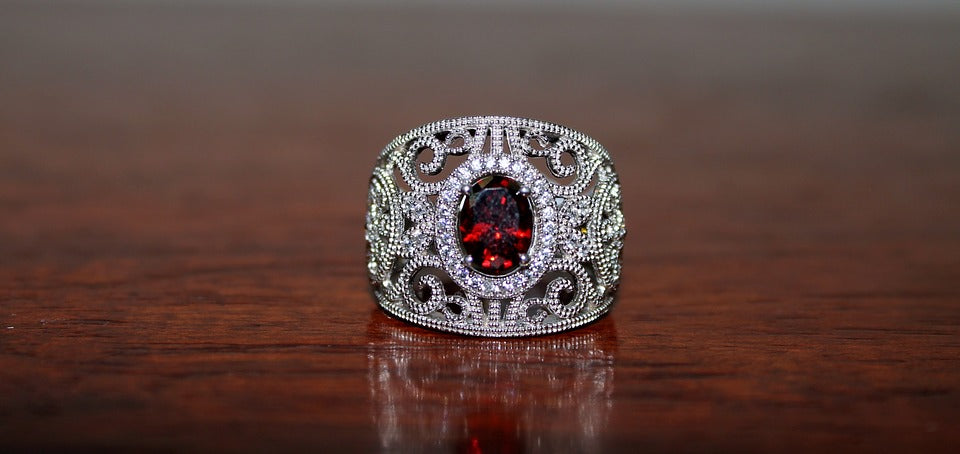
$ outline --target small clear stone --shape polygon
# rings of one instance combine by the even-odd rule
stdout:
[[[569,199],[566,203],[568,204],[567,212],[569,216],[568,219],[574,226],[582,224],[586,220],[590,213],[591,209],[591,200],[587,197],[578,197],[573,199]]]
[[[430,241],[430,235],[422,230],[418,227],[414,227],[407,231],[402,240],[402,246],[407,255],[412,255],[425,248]]]
[[[568,255],[576,259],[581,259],[587,257],[589,250],[589,244],[585,236],[575,231],[568,231],[568,234],[561,243],[561,249]]]
[[[404,211],[410,219],[419,222],[433,217],[434,211],[432,203],[424,196],[421,196],[413,194],[408,194],[404,199]]]

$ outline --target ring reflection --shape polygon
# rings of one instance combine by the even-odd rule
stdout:
[[[372,415],[384,451],[464,451],[473,452],[570,451],[597,451],[598,434],[606,424],[611,409],[617,339],[613,321],[610,317],[571,332],[542,337],[517,339],[478,339],[435,333],[396,322],[377,312],[373,315],[368,331],[368,377],[373,410]]]

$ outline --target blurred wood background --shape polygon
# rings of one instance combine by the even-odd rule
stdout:
[[[958,452],[960,437],[960,16],[950,14],[622,9],[328,7],[291,4],[11,3],[0,5],[0,451],[59,449],[181,451],[350,450],[369,451],[845,451]],[[529,340],[476,340],[437,334],[391,320],[376,309],[365,280],[363,228],[367,180],[377,152],[396,135],[427,121],[468,114],[510,114],[554,121],[588,133],[611,149],[622,177],[628,232],[621,297],[610,317],[579,331]]]

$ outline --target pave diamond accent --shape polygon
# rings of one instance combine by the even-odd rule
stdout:
[[[367,220],[368,268],[373,291],[381,307],[392,315],[426,327],[463,334],[498,337],[546,334],[576,327],[600,317],[610,309],[620,277],[622,241],[626,231],[621,206],[619,183],[608,152],[594,140],[573,130],[545,122],[511,117],[465,117],[425,125],[395,139],[381,153],[371,181]],[[482,210],[486,200],[470,200],[464,191],[477,195],[486,188],[477,186],[482,180],[500,183],[496,198],[507,207],[511,217],[502,219]],[[466,156],[464,161],[451,170],[448,156]],[[541,173],[534,164],[541,159],[547,173]],[[429,148],[433,155],[426,161],[419,157]],[[475,234],[488,237],[480,242]]]

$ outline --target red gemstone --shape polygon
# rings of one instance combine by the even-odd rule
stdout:
[[[529,200],[524,196],[519,194],[520,184],[511,178],[497,175],[492,175],[480,179],[472,185],[461,206],[459,216],[459,227],[461,246],[471,259],[470,266],[477,271],[490,275],[505,275],[520,266],[521,256],[528,251],[532,237],[533,217]]]

